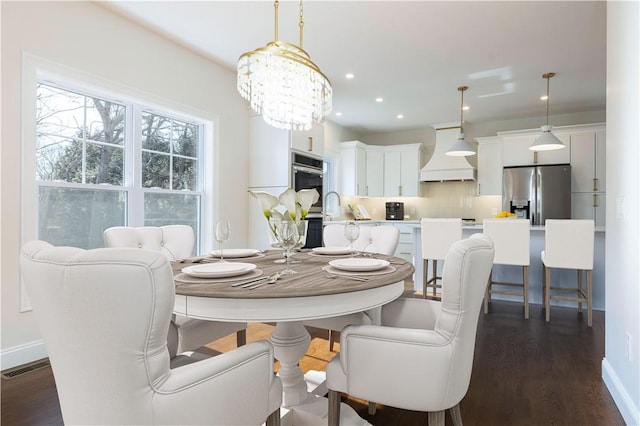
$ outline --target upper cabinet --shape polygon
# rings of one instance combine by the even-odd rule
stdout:
[[[571,145],[572,183],[572,192],[605,192],[605,174],[606,152],[605,146],[606,136],[605,127],[573,133],[571,135]]]
[[[320,157],[322,157],[324,153],[324,124],[313,122],[311,130],[305,131],[291,131],[291,148],[295,150]]]
[[[475,139],[478,143],[477,160],[477,195],[502,195],[503,148],[502,140],[497,137],[485,137]]]
[[[342,187],[341,191],[342,195],[351,196],[366,196],[366,150],[365,152],[366,145],[357,141],[351,141],[349,142],[342,142],[341,147],[341,181]]]
[[[422,152],[422,144],[409,144],[405,145],[385,146],[384,163],[384,196],[420,196],[420,171]]]
[[[552,132],[565,144],[566,148],[557,150],[533,152],[529,148],[541,132],[538,130],[529,131],[503,132],[497,133],[501,136],[503,143],[503,166],[510,166],[557,164],[567,164],[571,162],[570,153],[570,139],[568,135],[558,131]]]
[[[355,141],[341,143],[342,194],[348,196],[420,196],[419,176],[421,161],[422,144],[415,144],[384,146],[374,146]]]

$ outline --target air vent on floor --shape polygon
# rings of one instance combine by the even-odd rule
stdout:
[[[24,365],[3,371],[1,375],[3,379],[10,379],[35,371],[45,368],[50,367],[50,363],[48,359],[37,361],[30,364]]]

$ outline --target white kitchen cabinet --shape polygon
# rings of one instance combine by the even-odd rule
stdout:
[[[420,172],[422,148],[422,144],[409,144],[405,145],[386,146],[384,156],[384,196],[409,196],[411,197],[420,196]]]
[[[366,145],[358,141],[341,142],[341,194],[345,196],[366,196],[366,149]]]
[[[399,241],[394,256],[399,257],[409,262],[414,263],[414,243],[413,238],[414,226],[405,225],[401,224],[393,224],[400,230]]]
[[[290,133],[288,130],[278,129],[265,123],[260,115],[250,116],[249,123],[249,186],[253,188],[264,187],[286,187],[290,186]]]
[[[484,137],[475,139],[478,143],[477,160],[477,195],[502,195],[503,154],[503,144],[499,137]]]
[[[366,155],[366,184],[365,195],[371,197],[378,197],[384,195],[384,167],[385,169],[384,160],[384,147],[374,146],[369,146],[365,149]]]
[[[582,126],[582,128],[571,133],[572,194],[572,218],[579,219],[594,219],[596,226],[605,226],[606,189],[605,185],[606,139],[606,132],[604,124],[594,126]]]
[[[502,132],[498,134],[502,137],[503,145],[503,166],[511,166],[555,164],[567,164],[571,162],[570,145],[570,139],[569,135],[556,131],[552,133],[565,144],[565,148],[557,150],[533,152],[529,148],[540,134],[540,130],[535,131],[519,132]]]
[[[313,122],[311,130],[305,131],[301,131],[291,130],[291,148],[295,150],[316,156],[322,158],[324,151],[324,124]]]

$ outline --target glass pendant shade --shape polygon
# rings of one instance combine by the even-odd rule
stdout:
[[[252,109],[263,117],[266,123],[277,128],[292,130],[309,130],[314,120],[319,122],[332,111],[332,88],[328,79],[312,61],[308,53],[302,49],[302,24],[300,24],[300,46],[277,40],[277,2],[275,2],[276,16],[276,41],[269,42],[266,46],[241,55],[237,65],[237,88],[242,97],[248,100]]]
[[[533,144],[529,148],[530,150],[535,151],[547,151],[560,149],[565,148],[564,143],[557,138],[551,131],[553,127],[550,125],[542,126],[542,131],[541,135],[537,137]]]
[[[464,92],[469,88],[466,86],[460,86],[457,90],[461,92],[460,127],[460,132],[458,136],[457,140],[452,146],[446,153],[447,156],[468,156],[475,155],[476,153],[472,146],[465,140],[463,130],[463,113],[464,101],[463,103]]]
[[[547,80],[546,112],[546,124],[541,127],[542,134],[537,137],[533,144],[529,148],[530,150],[535,152],[540,151],[547,151],[565,148],[564,143],[557,138],[552,132],[552,126],[548,124],[549,110],[549,81],[556,73],[550,72],[542,75],[543,78]]]
[[[456,142],[446,153],[446,155],[451,156],[468,156],[475,155],[476,153],[472,146],[465,140],[463,133],[460,133]]]

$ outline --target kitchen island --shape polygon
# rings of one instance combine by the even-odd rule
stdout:
[[[394,221],[388,220],[359,221],[361,226],[392,225],[399,226],[401,230],[401,241],[396,255],[412,260],[415,267],[414,282],[414,291],[422,292],[424,275],[421,245],[421,232],[419,220]],[[545,226],[532,226],[530,237],[529,298],[529,303],[542,305],[542,263],[540,254],[544,249]],[[603,311],[605,307],[605,228],[596,225],[594,243],[593,296],[593,309]],[[511,266],[495,265],[493,271],[494,280],[517,282],[522,280],[521,268]],[[573,270],[553,269],[552,274],[552,281],[559,283],[559,280],[571,283],[576,283],[577,273]],[[467,238],[472,234],[482,232],[483,228],[481,223],[463,225],[463,238]],[[493,299],[523,302],[520,298],[511,296],[494,294]],[[552,306],[559,306],[576,307],[575,303],[564,301],[552,300]],[[345,221],[336,220],[324,223],[344,223]],[[400,244],[411,245],[411,250],[404,248]],[[438,268],[442,268],[442,262],[439,262]]]

